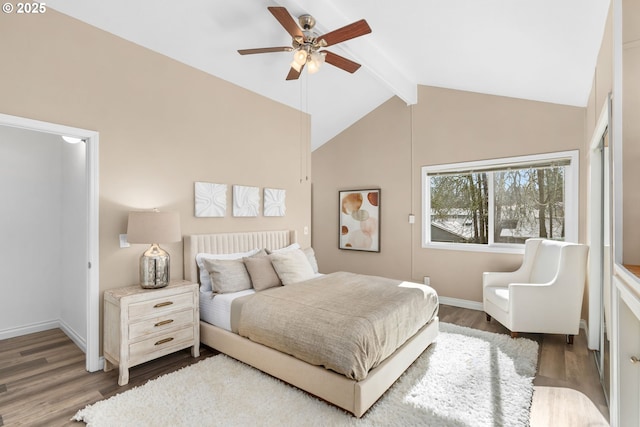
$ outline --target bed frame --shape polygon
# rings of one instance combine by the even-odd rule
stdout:
[[[435,339],[438,333],[438,318],[436,317],[378,366],[370,371],[364,380],[356,381],[322,367],[311,365],[298,359],[202,321],[200,323],[200,338],[202,343],[206,345],[329,402],[352,413],[357,417],[361,417],[423,352]],[[243,252],[256,248],[279,249],[297,241],[295,231],[272,231],[188,235],[184,237],[184,269],[185,279],[194,282],[198,282],[198,270],[195,259],[197,253],[226,253]]]

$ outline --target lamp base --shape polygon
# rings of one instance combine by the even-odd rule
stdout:
[[[170,255],[155,243],[140,256],[140,287],[148,289],[161,288],[167,286],[170,280]]]

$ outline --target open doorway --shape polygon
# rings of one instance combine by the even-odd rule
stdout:
[[[15,232],[13,236],[14,251],[9,243],[1,249],[11,254],[20,266],[13,265],[6,269],[18,275],[12,284],[15,298],[12,317],[6,318],[0,330],[7,337],[51,328],[53,323],[50,319],[52,314],[41,301],[39,309],[44,311],[43,318],[25,317],[19,310],[28,311],[31,307],[29,298],[38,298],[36,289],[29,289],[29,281],[57,286],[55,292],[62,292],[55,299],[63,301],[59,325],[86,354],[86,369],[93,372],[102,368],[99,353],[99,284],[98,233],[98,132],[1,114],[0,125],[6,136],[14,141],[13,145],[7,144],[6,149],[22,149],[21,143],[32,141],[31,148],[40,151],[24,151],[17,155],[15,164],[7,168],[5,180],[11,180],[11,169],[17,179],[13,179],[13,204],[11,212],[7,209],[3,214],[11,217],[3,218],[8,231],[13,224],[20,224],[23,230],[34,229],[25,233]],[[61,140],[63,135],[81,139],[80,145],[73,148]],[[52,182],[53,194],[49,194],[42,184]],[[74,257],[75,264],[64,262],[69,257]],[[34,165],[28,162],[37,160],[40,164]],[[31,203],[30,197],[37,199],[37,203]],[[26,324],[20,326],[20,319]]]

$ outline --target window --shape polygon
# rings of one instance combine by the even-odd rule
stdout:
[[[578,151],[556,153],[485,161],[423,167],[423,247],[439,247],[449,249],[507,251],[520,251],[526,238],[543,237],[556,240],[578,241]]]

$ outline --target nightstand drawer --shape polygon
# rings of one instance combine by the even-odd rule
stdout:
[[[133,365],[143,361],[150,360],[164,354],[175,351],[176,349],[183,348],[193,341],[194,337],[194,331],[193,327],[187,327],[182,329],[155,336],[135,343],[130,344],[129,348],[130,352],[130,360]]]
[[[194,320],[193,310],[191,307],[179,312],[174,312],[161,316],[155,317],[129,324],[129,339],[133,340],[139,337],[146,335],[158,333],[168,329],[178,329],[188,325],[192,325]]]
[[[132,319],[155,314],[162,315],[169,311],[184,308],[191,308],[194,304],[194,299],[193,292],[192,292],[182,294],[163,297],[141,302],[133,303],[129,305],[129,318]]]

